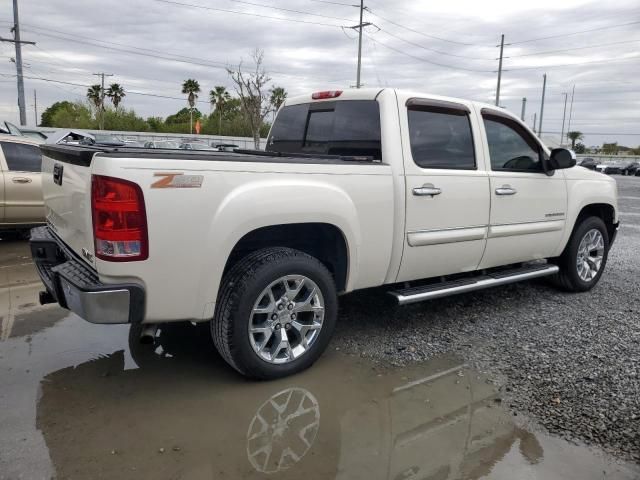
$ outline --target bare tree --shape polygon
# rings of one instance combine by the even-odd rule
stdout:
[[[235,89],[239,97],[242,110],[251,129],[253,136],[255,149],[260,149],[260,131],[265,118],[271,109],[270,98],[270,93],[266,86],[271,80],[264,70],[262,65],[264,56],[264,51],[257,49],[252,52],[253,67],[250,71],[244,70],[242,60],[236,69],[227,69],[228,72],[235,84]]]

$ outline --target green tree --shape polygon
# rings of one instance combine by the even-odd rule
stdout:
[[[73,107],[73,103],[68,101],[61,101],[54,103],[43,111],[41,115],[41,119],[40,126],[45,127],[54,127],[53,122],[53,117],[57,111],[62,110],[67,110]]]
[[[573,149],[575,153],[579,154],[583,154],[586,152],[586,148],[584,144],[580,142],[579,142],[577,143],[576,143],[574,148]]]
[[[96,124],[92,117],[90,108],[86,105],[80,102],[70,103],[72,102],[59,102],[64,105],[59,106],[51,116],[51,122],[50,126],[61,128],[68,128],[91,129],[95,128]]]
[[[198,81],[194,79],[188,79],[183,82],[181,92],[187,95],[187,102],[192,112],[193,110],[200,91],[200,86]],[[192,133],[193,121],[192,116],[190,119],[190,133]]]
[[[117,110],[119,105],[124,97],[126,96],[125,92],[122,86],[117,83],[112,83],[109,87],[106,92],[106,96],[109,97],[115,108]]]
[[[104,112],[104,128],[108,130],[121,131],[130,131],[143,132],[149,130],[149,124],[142,118],[137,116],[134,110],[119,109],[113,108],[107,108]]]
[[[572,144],[571,145],[572,150],[574,150],[576,141],[581,140],[583,139],[583,135],[582,132],[576,131],[571,131],[567,133],[567,137],[571,140]]]
[[[222,116],[226,105],[231,99],[231,97],[227,90],[224,86],[215,86],[214,89],[209,92],[210,98],[210,103],[213,109],[215,107],[215,112],[218,118],[218,135],[221,135],[222,127]]]
[[[617,142],[612,142],[614,143],[603,143],[602,146],[602,153],[608,155],[615,155],[618,153],[619,147]]]

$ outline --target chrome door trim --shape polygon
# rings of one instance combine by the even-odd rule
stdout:
[[[487,236],[488,225],[480,225],[482,226],[458,227],[444,229],[430,230],[423,230],[407,232],[407,242],[409,246],[413,247],[470,241],[477,240],[484,240]]]
[[[562,230],[565,225],[565,219],[560,220],[553,220],[530,222],[508,224],[490,225],[488,233],[488,238],[497,238],[502,237],[522,235],[543,233]]]

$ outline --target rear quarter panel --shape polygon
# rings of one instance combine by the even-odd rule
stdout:
[[[387,271],[392,248],[394,209],[393,185],[390,166],[381,164],[311,164],[223,162],[210,161],[112,158],[95,156],[92,173],[129,179],[142,186],[146,205],[150,243],[148,260],[139,262],[114,263],[96,260],[96,267],[103,282],[136,281],[143,284],[147,293],[146,321],[207,320],[213,315],[217,293],[228,256],[238,241],[249,232],[264,226],[293,223],[322,222],[334,225],[342,231],[348,246],[349,264],[347,290],[383,284]],[[204,176],[201,188],[151,188],[155,172],[170,172]]]

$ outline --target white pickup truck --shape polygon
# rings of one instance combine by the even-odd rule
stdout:
[[[602,275],[618,226],[616,181],[576,165],[574,155],[566,149],[548,150],[522,122],[504,110],[476,102],[384,88],[320,92],[287,100],[280,110],[263,151],[204,152],[93,146],[43,146],[43,181],[47,226],[32,230],[31,252],[48,291],[41,293],[41,302],[57,302],[90,322],[148,324],[176,321],[210,322],[213,341],[223,358],[240,373],[257,378],[273,378],[295,373],[311,365],[328,345],[337,319],[338,294],[387,284],[400,305],[545,276],[552,276],[560,287],[573,292],[590,290]]]

